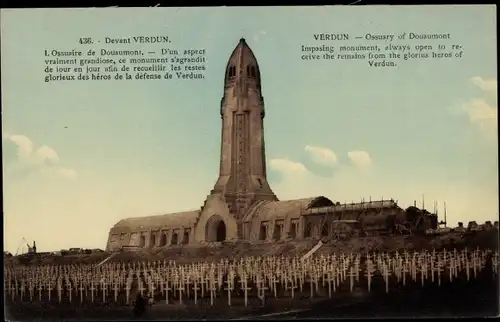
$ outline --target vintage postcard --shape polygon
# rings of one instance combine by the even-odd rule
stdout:
[[[496,6],[387,6],[30,9],[1,10],[1,67],[4,228],[4,293],[7,319],[100,319],[212,319],[464,316],[496,316],[498,311],[498,178]]]

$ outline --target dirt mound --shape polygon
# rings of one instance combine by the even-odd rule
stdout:
[[[202,247],[196,246],[180,246],[162,249],[150,249],[117,253],[107,262],[137,262],[173,260],[180,264],[198,261],[218,261],[222,259],[236,259],[253,256],[302,256],[317,244],[318,240],[282,241],[273,243],[225,242],[206,245]],[[365,237],[347,240],[331,241],[324,241],[324,245],[315,254],[350,253],[363,253],[375,251],[391,252],[404,249],[409,250],[427,250],[447,248],[451,249],[474,248],[498,250],[499,244],[499,233],[497,229],[483,231],[474,231],[466,233],[455,233],[439,236],[388,236]],[[96,254],[67,255],[61,256],[51,255],[42,257],[38,256],[28,258],[12,257],[5,263],[18,264],[41,265],[47,264],[58,265],[83,263],[88,264],[98,264],[112,254],[105,252]]]
[[[40,255],[20,256],[16,256],[12,257],[4,262],[4,265],[19,265],[17,264],[26,265],[57,265],[82,264],[88,264],[99,263],[110,255],[111,253],[101,252],[94,254],[75,254],[60,256],[62,255]]]
[[[496,228],[491,230],[476,232],[472,232],[464,236],[464,243],[467,247],[484,249],[488,248],[489,249],[498,250],[499,246],[499,232]]]

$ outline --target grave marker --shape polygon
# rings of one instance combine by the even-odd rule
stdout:
[[[248,291],[252,289],[250,288],[249,288],[247,283],[248,279],[246,273],[242,273],[244,274],[241,277],[240,284],[241,282],[241,287],[244,293],[244,304],[246,308],[248,304]]]

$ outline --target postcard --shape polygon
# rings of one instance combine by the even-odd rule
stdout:
[[[496,7],[476,4],[471,6],[380,6],[147,8],[17,9],[1,10],[1,65],[4,228],[4,279],[6,318],[15,320],[32,319],[217,319],[427,316],[494,316],[498,314],[498,167]]]

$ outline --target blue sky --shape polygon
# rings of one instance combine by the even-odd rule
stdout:
[[[121,218],[199,209],[218,176],[221,122],[219,112],[225,64],[241,36],[245,38],[259,60],[266,109],[265,128],[269,181],[280,200],[323,195],[335,201],[345,202],[392,197],[405,207],[424,198],[426,207],[432,210],[434,201],[438,201],[441,215],[446,201],[449,222],[497,220],[498,214],[496,17],[494,6],[442,7],[335,7],[297,8],[180,8],[34,9],[2,11],[1,30],[5,249],[15,253],[22,238],[37,241],[38,249],[46,251],[72,247],[104,248],[110,227]],[[193,81],[69,82],[47,83],[43,81],[44,49],[79,49],[78,38],[128,37],[142,35],[168,35],[172,40],[171,48],[205,48],[207,63],[206,79]],[[318,45],[312,34],[336,32],[355,34],[415,32],[451,33],[450,41],[428,41],[433,46],[459,44],[464,47],[463,59],[411,61],[401,62],[397,68],[369,68],[366,61],[304,61],[300,59],[300,45]],[[141,47],[137,45],[113,45],[124,49]]]

